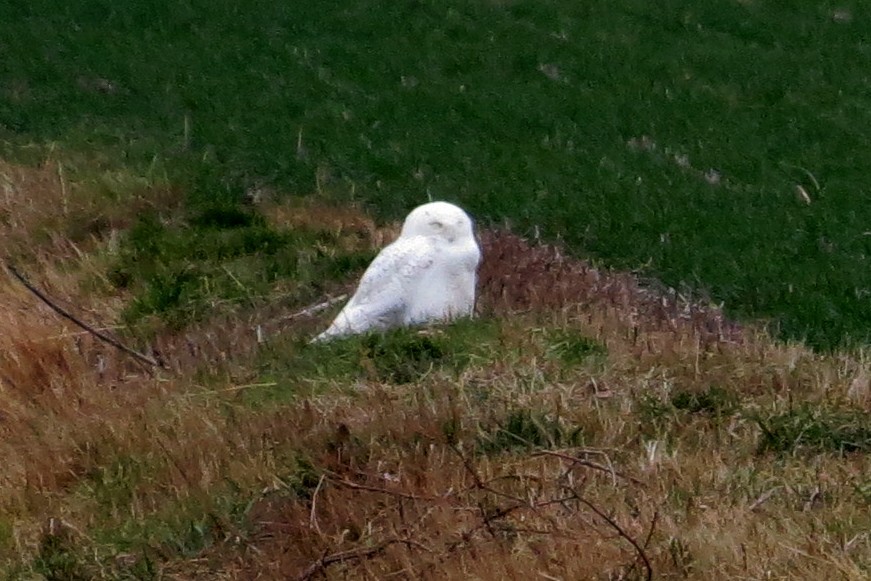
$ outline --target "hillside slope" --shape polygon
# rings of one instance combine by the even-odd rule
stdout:
[[[365,256],[396,232],[356,210],[320,200],[263,203],[263,223],[239,220],[232,227],[190,227],[212,245],[186,267],[204,269],[209,285],[179,286],[182,303],[147,303],[167,308],[145,311],[135,276],[126,288],[116,285],[127,261],[123,239],[151,199],[174,199],[165,183],[56,156],[33,168],[0,162],[7,197],[0,199],[1,234],[21,269],[59,304],[162,361],[165,369],[149,369],[54,315],[5,270],[0,279],[0,458],[0,575],[10,578],[80,579],[423,578],[759,578],[866,579],[871,568],[871,431],[866,420],[871,408],[868,353],[818,354],[799,344],[779,344],[755,327],[730,323],[717,308],[573,259],[558,248],[529,243],[505,231],[484,230],[479,318],[428,330],[407,330],[324,345],[306,343],[331,313],[299,314],[304,306],[344,291],[362,267],[342,258]],[[296,259],[295,277],[259,278],[254,274],[283,252]],[[96,201],[108,220],[83,229]],[[247,251],[251,237],[276,253]],[[192,306],[203,306],[196,316],[181,317]],[[179,208],[162,219],[181,220]]]

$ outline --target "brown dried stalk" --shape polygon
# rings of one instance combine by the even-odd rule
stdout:
[[[442,499],[438,497],[428,496],[424,496],[373,486],[355,483],[346,479],[340,478],[332,474],[328,474],[329,482],[353,489],[378,493],[407,499],[416,500],[437,501]]]
[[[475,531],[485,527],[493,536],[494,532],[492,525],[493,521],[500,519],[517,510],[524,508],[528,508],[537,512],[541,508],[554,504],[561,504],[571,500],[575,500],[586,506],[613,528],[617,534],[631,544],[638,556],[636,560],[641,560],[646,571],[646,579],[650,581],[653,577],[653,569],[645,550],[653,533],[658,515],[655,515],[643,547],[633,538],[613,519],[591,502],[582,496],[575,488],[565,487],[571,494],[561,498],[531,503],[520,498],[493,489],[486,484],[469,461],[458,447],[451,446],[452,450],[460,457],[467,471],[472,477],[477,489],[515,501],[515,505],[501,508],[488,514],[483,506],[479,507],[483,518],[483,523],[462,534],[462,539],[451,546],[448,551],[453,550],[470,539]],[[552,453],[552,455],[581,463],[580,459],[558,453]],[[601,469],[611,474],[613,472],[605,466],[595,465]],[[636,479],[620,475],[628,480],[636,482]]]
[[[560,458],[570,462],[604,472],[612,476],[612,478],[618,477],[629,481],[642,487],[646,486],[645,482],[632,476],[621,473],[610,467],[587,460],[566,454],[558,452],[546,450],[537,450],[532,456],[540,456],[545,455]]]
[[[632,545],[645,568],[647,581],[651,581],[653,577],[653,569],[645,550],[632,536],[625,532],[619,524],[591,502],[571,489],[574,492],[573,499],[583,504],[595,513],[617,532],[617,534]],[[656,522],[656,517],[655,515],[645,546],[649,540]]]
[[[351,560],[362,560],[374,557],[382,552],[391,545],[398,544],[402,544],[431,552],[431,549],[420,543],[411,539],[405,538],[392,538],[384,541],[373,547],[353,549],[331,554],[325,554],[319,559],[307,567],[303,573],[297,577],[298,581],[306,581],[325,571],[330,565]]]
[[[133,349],[128,347],[115,339],[101,332],[87,324],[59,306],[31,283],[10,263],[6,263],[7,270],[24,286],[39,299],[62,317],[72,322],[92,335],[138,360],[139,362],[164,369],[169,369],[166,365]]]
[[[302,317],[308,317],[323,311],[348,298],[348,294],[342,294],[335,297],[329,297],[324,301],[307,307],[292,314],[281,317],[277,322],[283,322]]]
[[[560,497],[554,498],[549,494],[543,497],[524,497],[499,490],[492,485],[506,475],[486,479],[472,460],[457,445],[448,445],[460,461],[472,481],[471,486],[439,495],[426,495],[354,482],[337,473],[326,471],[318,484],[319,491],[325,483],[362,492],[383,495],[394,498],[399,505],[408,500],[429,505],[429,512],[437,505],[446,503],[456,509],[477,513],[478,521],[441,547],[430,548],[413,539],[424,538],[421,527],[425,517],[418,518],[416,523],[371,546],[360,547],[330,554],[326,552],[302,571],[298,579],[305,581],[324,574],[326,569],[334,564],[352,561],[362,561],[379,557],[390,545],[401,544],[409,548],[421,549],[435,555],[435,561],[427,566],[434,567],[454,552],[470,548],[482,533],[488,537],[497,539],[506,526],[511,530],[568,539],[573,538],[573,533],[552,520],[547,508],[559,505],[574,512],[586,507],[617,533],[615,539],[623,539],[631,545],[636,555],[627,566],[628,572],[640,566],[645,572],[645,579],[653,579],[653,569],[646,551],[656,527],[658,514],[654,514],[650,527],[642,542],[637,541],[608,514],[582,495],[578,486],[555,485],[553,492]],[[545,520],[550,526],[537,526],[531,522],[518,528],[504,521],[519,512],[530,512]],[[477,492],[486,495],[470,506],[466,501]],[[556,452],[550,455],[577,463],[579,459]],[[487,504],[486,498],[503,498],[501,505]],[[596,469],[612,474],[608,467],[596,464]],[[314,522],[315,509],[313,501],[309,517]],[[535,451],[530,457],[547,455]],[[637,480],[621,475],[629,483]]]

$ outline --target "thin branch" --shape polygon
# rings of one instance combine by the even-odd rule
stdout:
[[[525,527],[511,526],[511,533],[525,533],[533,535],[537,535],[548,536],[570,540],[577,540],[577,537],[571,533],[560,530],[556,530],[542,529],[530,527]]]
[[[326,477],[326,474],[322,474],[314,491],[312,498],[310,513],[310,527],[317,531],[319,536],[324,537],[318,523],[316,514],[318,494]]]
[[[437,501],[442,499],[440,497],[426,496],[422,496],[404,492],[391,490],[384,488],[360,484],[344,479],[330,476],[329,481],[332,483],[347,487],[352,489],[373,492],[398,497],[414,500],[418,500]]]
[[[659,513],[658,511],[655,511],[653,515],[648,533],[643,544],[641,546],[645,551],[648,547],[653,535],[658,521]],[[637,559],[633,564],[631,568],[627,572],[626,577],[633,571],[639,561]]]
[[[416,541],[405,538],[393,538],[384,541],[373,547],[354,549],[331,554],[326,554],[306,568],[301,575],[297,576],[297,581],[307,581],[320,573],[324,572],[326,568],[335,563],[339,563],[351,560],[361,560],[370,558],[380,553],[393,544],[403,544],[407,546],[422,549],[428,551],[432,550]]]
[[[558,452],[542,449],[537,449],[532,456],[544,455],[548,455],[557,457],[585,466],[608,473],[612,476],[612,480],[618,476],[641,486],[645,486],[644,482],[636,478],[615,471],[612,467],[602,465],[597,463]],[[503,429],[503,433],[532,448],[536,447],[532,442],[518,435]],[[602,453],[597,450],[596,453]],[[607,455],[603,454],[607,459]]]
[[[59,306],[32,284],[10,263],[6,263],[6,267],[13,276],[33,294],[62,317],[70,321],[99,339],[134,357],[139,361],[152,366],[168,369],[166,365],[126,346],[115,339],[105,334],[90,326]]]
[[[645,482],[632,476],[624,474],[615,470],[611,467],[563,453],[546,450],[537,450],[532,456],[539,456],[544,455],[556,457],[584,466],[607,473],[613,477],[618,477],[630,481],[641,486],[646,486]]]
[[[642,561],[646,570],[646,580],[651,581],[653,577],[653,570],[649,559],[646,554],[645,549],[634,539],[630,535],[624,531],[620,525],[592,503],[580,495],[576,494],[574,498],[589,508],[613,528],[619,536],[623,538],[631,544],[637,553],[638,556]]]
[[[482,480],[475,469],[456,444],[448,443],[450,449],[456,453],[463,463],[466,470],[472,477],[477,488],[483,488],[484,485]]]
[[[446,549],[446,553],[450,553],[471,540],[472,536],[478,531],[483,529],[487,529],[491,536],[495,536],[494,522],[507,516],[516,511],[523,509],[531,509],[537,512],[539,509],[577,499],[577,495],[574,491],[572,495],[530,504],[518,498],[513,499],[518,503],[511,506],[503,507],[488,514],[484,511],[480,505],[477,507],[469,507],[469,510],[481,512],[482,520],[479,524],[463,532],[458,540],[451,543]],[[493,492],[491,489],[483,488],[487,492]]]
[[[277,382],[265,382],[261,383],[255,383],[231,386],[231,387],[214,390],[203,391],[184,394],[185,396],[190,397],[207,396],[238,391],[251,388],[268,387],[272,387],[277,385]]]
[[[749,511],[755,511],[766,502],[779,490],[784,487],[780,486],[776,486],[761,494],[748,508]]]
[[[517,497],[497,490],[487,486],[487,482],[482,479],[469,460],[455,444],[448,445],[459,457],[462,461],[466,470],[472,477],[474,481],[474,486],[470,488],[485,491],[501,497],[519,502],[524,505],[528,506],[530,504]]]
[[[282,322],[316,314],[331,307],[335,304],[344,300],[349,296],[346,293],[338,296],[330,298],[322,302],[310,306],[289,315],[280,318],[275,322]]]
[[[180,475],[187,485],[189,489],[194,489],[193,483],[186,472],[181,466],[175,456],[169,450],[161,438],[154,438],[154,442],[160,447],[164,454],[169,460],[173,466]]]
[[[648,547],[651,540],[656,527],[657,521],[658,523],[659,512],[655,511],[653,516],[648,534],[642,546],[645,550]]]

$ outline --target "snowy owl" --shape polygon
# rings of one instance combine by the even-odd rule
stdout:
[[[474,236],[472,220],[462,209],[452,204],[440,201],[422,205],[414,209],[405,219],[399,238],[381,250],[362,276],[357,290],[326,331],[317,336],[313,341],[323,341],[338,337],[401,326],[406,326],[473,315],[477,272],[482,255]]]

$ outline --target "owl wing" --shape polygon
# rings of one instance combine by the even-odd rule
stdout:
[[[364,273],[355,293],[327,330],[316,337],[313,341],[322,341],[337,337],[374,330],[380,330],[400,325],[409,306],[415,285],[435,263],[436,249],[428,238],[419,236],[409,238],[401,238],[383,249],[372,262]]]

